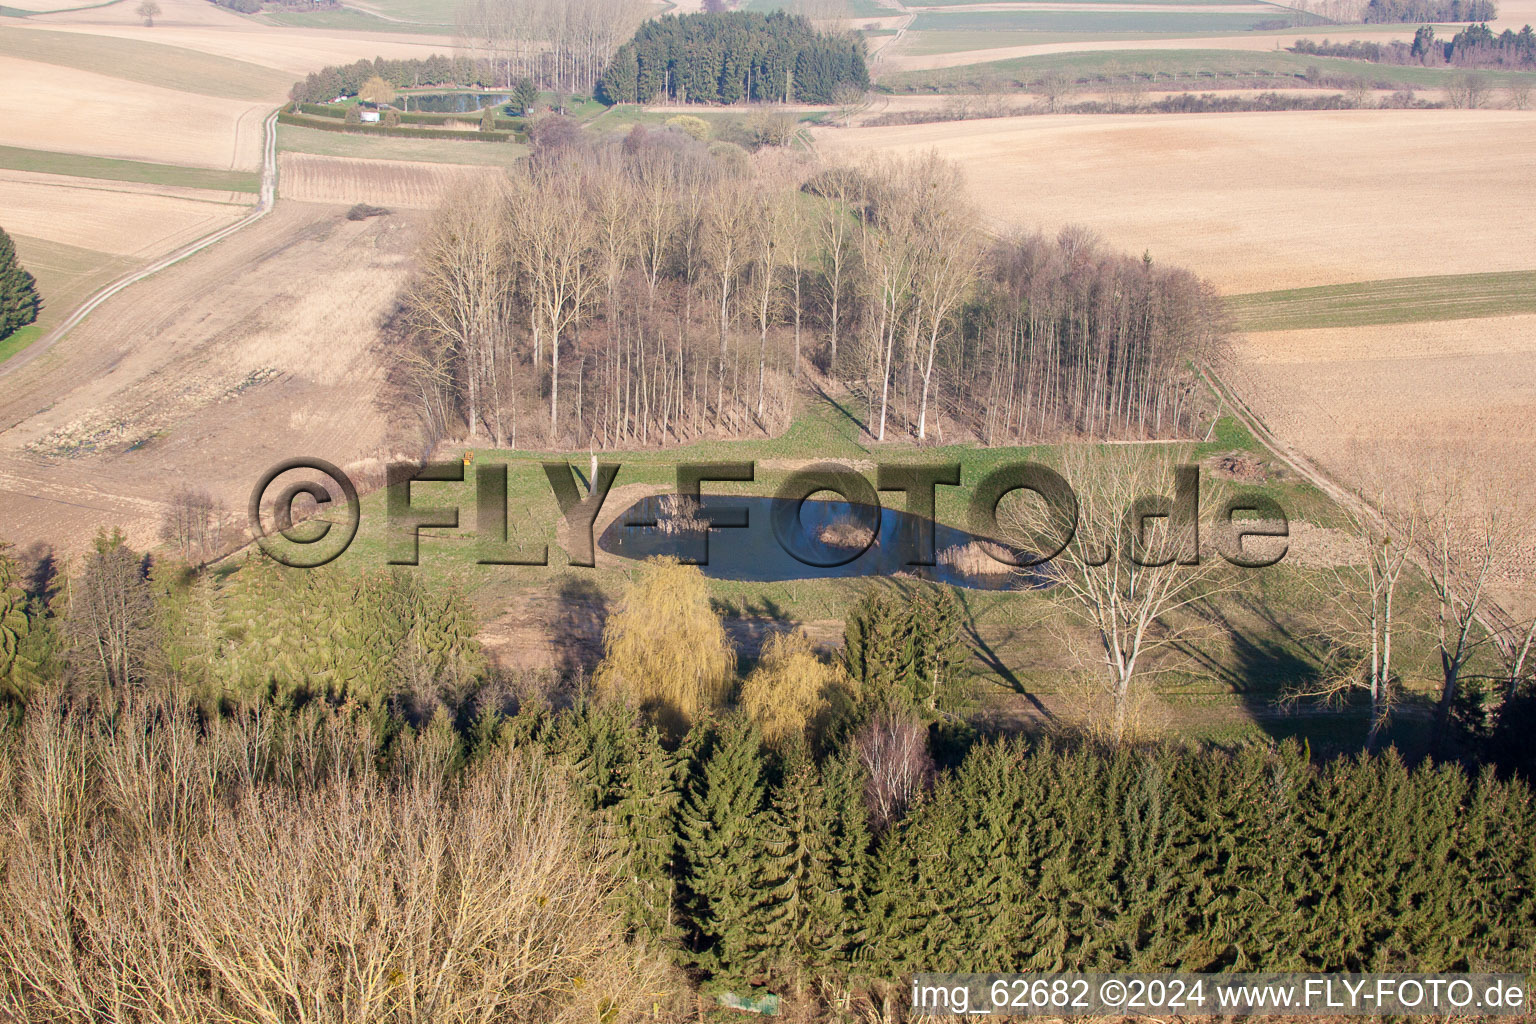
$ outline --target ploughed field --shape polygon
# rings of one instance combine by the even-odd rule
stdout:
[[[1223,114],[1030,116],[883,128],[825,129],[817,134],[823,152],[855,158],[868,152],[913,153],[934,149],[961,163],[977,199],[999,231],[1013,228],[1055,230],[1069,224],[1087,225],[1119,249],[1182,265],[1212,280],[1224,292],[1238,293],[1410,276],[1536,269],[1536,204],[1530,203],[1531,168],[1536,162],[1536,115],[1528,110],[1312,111]]]

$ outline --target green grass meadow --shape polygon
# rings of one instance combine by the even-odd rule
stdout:
[[[260,173],[212,169],[59,153],[0,145],[0,168],[38,173],[222,191],[256,193],[260,187]]]
[[[1349,327],[1536,313],[1536,271],[1509,272],[1405,278],[1229,296],[1225,301],[1236,330],[1259,331]]]
[[[1309,623],[1331,584],[1328,572],[1284,563],[1242,575],[1237,589],[1196,610],[1202,624],[1197,638],[1161,656],[1155,685],[1173,734],[1191,740],[1227,743],[1279,732],[1308,739],[1324,749],[1358,747],[1366,721],[1360,708],[1304,709],[1293,715],[1277,703],[1289,687],[1316,677],[1322,660]],[[589,457],[586,450],[568,453],[476,450],[463,482],[412,484],[414,509],[458,507],[459,528],[421,530],[418,566],[410,570],[466,586],[482,615],[492,619],[524,599],[575,594],[615,601],[623,591],[629,567],[573,568],[555,536],[559,513],[540,463],[567,460],[585,477]],[[861,433],[858,410],[827,399],[811,399],[789,429],[777,438],[734,442],[702,442],[671,449],[598,453],[602,461],[622,464],[613,488],[636,484],[670,490],[679,462],[757,461],[754,482],[706,484],[708,494],[772,495],[789,471],[762,465],[767,460],[808,458],[868,462],[960,462],[963,486],[938,488],[938,520],[963,528],[971,489],[987,472],[1006,462],[1053,459],[1050,446],[984,448],[966,445],[919,449],[909,445],[874,445]],[[1024,714],[1034,698],[1050,703],[1073,700],[1079,666],[1065,653],[1064,634],[1091,641],[1055,598],[1037,591],[1003,592],[957,589],[967,614],[973,649],[974,694],[981,707],[1004,717]],[[709,580],[713,603],[726,618],[812,624],[831,631],[874,580],[829,578],[767,582]],[[1192,455],[1198,459],[1230,452],[1247,452],[1268,466],[1271,480],[1262,486],[1295,519],[1328,526],[1342,525],[1339,512],[1326,497],[1276,463],[1238,420],[1223,416]],[[547,544],[548,566],[482,566],[475,529],[475,466],[507,463],[509,538],[528,554]],[[359,535],[337,564],[359,571],[387,567],[390,556],[384,495],[378,491],[363,497]],[[1405,637],[1402,664],[1429,657],[1427,646]],[[1404,615],[1425,597],[1419,592],[1403,598]]]
[[[1184,86],[1239,81],[1245,85],[1285,88],[1304,84],[1314,73],[1342,80],[1358,80],[1388,88],[1439,89],[1448,85],[1460,70],[1401,66],[1295,54],[1284,50],[1260,51],[1184,49],[1176,50],[1113,50],[1068,52],[977,63],[950,68],[900,72],[882,76],[878,89],[896,93],[947,93],[1009,86],[1026,87],[1044,75],[1058,73],[1087,84],[1130,78],[1140,79],[1155,89],[1161,83]],[[1536,85],[1536,72],[1481,72],[1493,87],[1501,87],[1518,78]]]

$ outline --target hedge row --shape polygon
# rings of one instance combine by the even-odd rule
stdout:
[[[495,142],[524,141],[524,136],[513,130],[501,130],[486,132],[475,130],[423,129],[403,126],[393,127],[376,124],[348,124],[335,118],[317,117],[283,111],[278,116],[278,123],[336,132],[404,138]],[[498,128],[512,119],[497,119]]]

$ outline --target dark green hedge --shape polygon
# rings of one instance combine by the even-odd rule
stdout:
[[[523,137],[515,131],[503,131],[483,132],[476,130],[425,129],[402,126],[390,127],[379,124],[352,125],[335,118],[317,117],[283,111],[278,116],[278,123],[336,132],[403,138],[494,142],[523,141]],[[512,119],[498,119],[498,128],[503,121]]]

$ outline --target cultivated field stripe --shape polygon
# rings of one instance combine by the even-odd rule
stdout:
[[[86,156],[0,145],[0,168],[14,170],[88,178],[231,192],[258,192],[262,176],[256,172],[221,170],[139,161]]]
[[[265,216],[275,204],[277,176],[276,151],[276,110],[264,121],[263,170],[258,202],[251,212],[241,219],[181,248],[145,268],[133,271],[97,292],[47,335],[0,364],[0,377],[16,371],[47,351],[100,305],[124,289],[203,250]]]
[[[1489,317],[1536,312],[1536,271],[1415,277],[1235,295],[1225,300],[1235,328],[1243,332],[1360,326]]]
[[[268,99],[283,95],[291,84],[291,77],[277,70],[248,62],[165,44],[80,33],[29,29],[0,32],[0,55],[77,69],[130,81],[220,98],[237,99]]]

